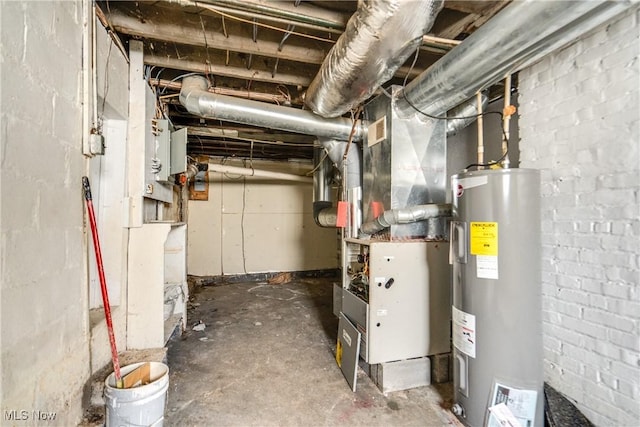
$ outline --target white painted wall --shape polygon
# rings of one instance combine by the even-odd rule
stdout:
[[[5,411],[27,411],[28,420],[19,421],[20,425],[42,425],[34,416],[33,411],[56,412],[56,419],[49,425],[75,425],[82,418],[82,388],[92,371],[103,366],[104,355],[109,351],[108,339],[100,339],[99,328],[92,331],[89,319],[88,249],[86,244],[85,209],[80,179],[101,161],[87,162],[82,155],[82,5],[80,1],[4,2],[0,3],[1,96],[0,125],[0,234],[0,293],[0,411],[5,422]],[[109,41],[99,25],[98,52],[99,75],[98,90],[101,98],[106,91],[106,102],[99,101],[98,111],[108,118],[119,120],[126,118],[127,64],[114,46],[108,54]],[[114,316],[117,332],[125,334],[124,316]],[[99,194],[100,182],[92,182],[92,186]],[[109,76],[108,86],[104,79],[106,69]],[[122,237],[123,230],[113,230]]]
[[[24,425],[35,425],[31,410],[57,412],[56,424],[73,425],[80,419],[82,386],[90,374],[87,290],[83,220],[84,210],[80,179],[85,165],[81,152],[81,111],[79,84],[81,80],[81,10],[77,2],[1,2],[2,66],[1,89],[2,190],[1,231],[2,252],[1,345],[2,410],[28,410],[31,418]]]
[[[633,12],[600,28],[565,49],[550,56],[520,73],[520,104],[521,166],[542,169],[543,317],[545,366],[545,380],[575,403],[595,425],[631,426],[640,423],[640,121],[639,13],[637,7]]]
[[[293,271],[338,268],[336,229],[319,228],[314,222],[312,212],[312,185],[283,181],[271,181],[255,177],[244,178],[210,172],[209,201],[189,201],[188,232],[188,273],[194,275],[222,275],[282,271]],[[255,168],[302,174],[310,169],[310,164],[263,162],[253,161]],[[241,163],[227,163],[238,167]]]

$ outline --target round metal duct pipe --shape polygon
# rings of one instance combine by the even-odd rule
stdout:
[[[203,117],[207,117],[234,122],[299,133],[337,139],[348,140],[353,127],[353,122],[349,119],[344,118],[326,119],[318,116],[308,111],[212,93],[207,90],[209,85],[207,79],[201,76],[191,76],[183,79],[179,98],[182,105],[191,113]],[[354,141],[362,140],[366,131],[362,124],[358,121],[353,137]]]

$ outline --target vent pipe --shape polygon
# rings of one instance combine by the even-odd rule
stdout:
[[[347,173],[343,180],[348,193],[359,194],[362,183],[361,157],[360,150],[357,144],[352,142],[347,152],[347,141],[319,138],[318,141],[327,155],[328,159],[342,172],[346,169]],[[336,211],[330,199],[319,199],[318,196],[325,197],[322,188],[322,182],[328,182],[328,175],[331,171],[331,168],[320,164],[314,176],[314,201],[313,205],[314,219],[317,224],[324,227],[335,227],[337,218]],[[358,212],[360,200],[352,200],[351,203],[356,203]],[[347,155],[345,159],[345,152]]]
[[[349,139],[353,125],[352,120],[344,118],[325,119],[308,111],[212,93],[208,91],[208,81],[203,76],[190,76],[183,79],[179,98],[182,105],[191,113],[203,117],[208,117],[238,123],[246,124],[304,134],[345,140]],[[365,131],[363,126],[359,123],[355,129],[353,140],[358,141],[363,139]]]
[[[393,209],[385,211],[375,219],[362,225],[360,229],[360,238],[366,238],[393,225],[408,224],[433,218],[440,217],[450,217],[452,214],[452,208],[450,204],[427,204],[398,209]]]
[[[396,71],[421,44],[423,36],[430,30],[443,5],[443,0],[414,1],[398,0],[374,0],[360,2],[357,10],[348,22],[345,30],[325,59],[318,73],[308,88],[304,103],[316,113],[324,117],[337,117],[347,112],[367,99],[377,90],[379,86],[390,79]]]
[[[552,1],[524,0],[513,2],[477,30],[462,43],[453,49],[431,67],[407,85],[403,92],[398,92],[396,106],[399,115],[406,117],[415,114],[414,107],[427,114],[440,115],[503,78],[537,61],[549,53],[573,41],[587,32],[633,6],[634,2],[628,0],[622,1],[593,0],[587,1]]]

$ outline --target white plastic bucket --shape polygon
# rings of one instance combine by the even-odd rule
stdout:
[[[104,393],[106,406],[106,427],[140,426],[151,427],[163,427],[165,404],[169,381],[169,369],[165,364],[157,362],[150,362],[150,384],[127,389],[116,389],[115,373],[110,374],[105,381]],[[121,370],[121,375],[124,376],[146,362],[124,366]]]

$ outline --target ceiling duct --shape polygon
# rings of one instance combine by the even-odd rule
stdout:
[[[423,35],[429,31],[443,6],[443,0],[420,1],[392,0],[378,0],[372,1],[360,2],[358,9],[348,22],[345,30],[325,59],[318,73],[308,88],[304,103],[316,113],[324,117],[336,117],[345,113],[370,97],[377,90],[379,86],[390,79],[396,71],[421,44]]]
[[[438,62],[407,85],[405,89],[396,95],[396,105],[399,115],[407,117],[416,113],[414,107],[427,114],[440,115],[508,75],[513,73],[538,60],[549,53],[563,46],[636,4],[630,1],[610,1],[602,0],[580,1],[549,1],[526,0],[514,1],[442,58]]]
[[[179,101],[189,112],[198,116],[286,131],[329,138],[348,140],[352,132],[353,123],[350,119],[342,118],[326,119],[318,116],[308,111],[212,93],[208,91],[208,82],[206,78],[199,76],[192,76],[183,78]],[[352,141],[358,141],[363,138],[365,131],[361,125],[356,125],[353,134]]]

